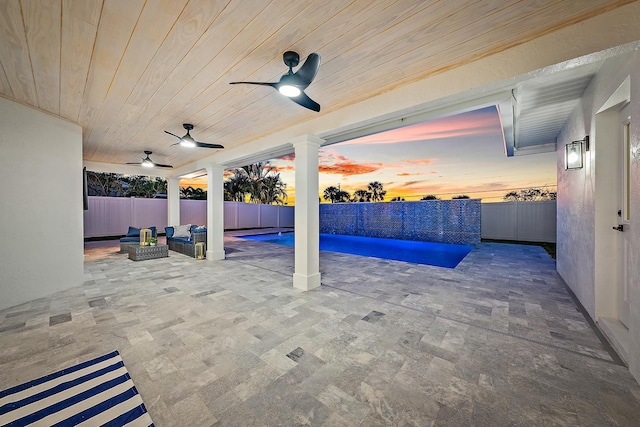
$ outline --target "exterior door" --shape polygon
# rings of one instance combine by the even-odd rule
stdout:
[[[621,111],[621,123],[622,129],[619,147],[620,172],[619,188],[618,225],[617,224],[619,253],[618,260],[618,284],[617,295],[618,315],[619,321],[628,327],[629,325],[629,291],[631,284],[631,270],[633,267],[631,263],[631,253],[630,230],[632,226],[632,219],[637,213],[631,212],[630,205],[630,175],[631,153],[630,134],[629,103]]]

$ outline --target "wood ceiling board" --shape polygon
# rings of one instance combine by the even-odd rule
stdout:
[[[225,76],[226,83],[233,81],[257,81],[270,82],[277,81],[287,70],[282,58],[283,53],[288,50],[293,50],[300,54],[300,66],[309,54],[318,51],[318,44],[314,38],[302,41],[308,38],[304,32],[306,27],[311,26],[319,28],[326,22],[327,16],[336,14],[341,11],[339,4],[323,1],[316,1],[309,4],[278,29],[268,36],[263,38],[258,44],[254,43],[254,49],[239,59],[239,64]],[[248,90],[255,90],[260,88],[249,86],[240,86],[233,89],[244,88]],[[313,22],[310,17],[315,17]]]
[[[350,45],[356,44],[361,37],[366,37],[366,33],[372,33],[384,26],[383,20],[397,20],[399,14],[409,13],[417,7],[414,1],[410,6],[390,8],[394,5],[403,6],[397,1],[384,2],[380,1],[371,2],[363,1],[355,1],[340,9],[335,7],[327,10],[320,9],[316,6],[313,10],[305,10],[296,27],[291,26],[285,30],[292,33],[288,39],[300,39],[300,34],[304,31],[302,38],[297,43],[297,48],[302,58],[312,52],[333,52],[331,45],[340,46],[341,50],[348,49]],[[307,16],[322,16],[327,18],[323,22],[319,23],[312,29],[305,30]],[[376,22],[376,28],[371,28],[362,22],[372,22]],[[308,46],[308,51],[299,49],[302,44]],[[326,9],[331,4],[319,2]],[[345,37],[346,33],[351,33],[351,37]],[[342,39],[336,45],[336,38]],[[425,4],[427,2],[418,2],[418,5]],[[353,30],[359,26],[359,31]],[[418,6],[422,8],[427,6]]]
[[[104,2],[97,34],[89,75],[79,118],[79,123],[84,129],[84,155],[87,160],[92,160],[95,153],[95,148],[90,142],[91,131],[104,101],[107,96],[131,36],[144,5],[144,0],[109,0]],[[128,13],[121,13],[124,9]]]
[[[607,0],[587,0],[583,2],[528,0],[517,3],[488,0],[483,2],[394,0],[368,1],[320,0],[294,3],[283,0],[262,1],[230,0],[223,1],[193,0],[170,4],[170,0],[107,0],[54,0],[36,11],[33,0],[26,0],[22,10],[20,0],[2,0],[0,7],[0,87],[2,95],[52,112],[78,122],[84,129],[85,157],[125,163],[122,153],[133,150],[138,158],[144,148],[167,155],[174,167],[211,155],[215,150],[186,151],[169,145],[176,139],[161,132],[165,129],[183,135],[182,122],[195,124],[194,137],[205,142],[220,142],[231,148],[347,106],[532,39],[563,26],[601,13],[628,2]],[[313,51],[322,55],[321,69],[306,93],[323,106],[320,114],[306,110],[267,87],[229,86],[231,80],[277,81],[286,70],[281,58],[284,50],[296,50],[303,60]],[[58,34],[41,43],[49,23],[57,19],[61,27]],[[43,83],[56,74],[43,71],[57,68],[59,75],[57,85]],[[30,22],[28,42],[24,22]],[[61,4],[61,14],[55,10]]]
[[[528,12],[528,15],[517,18],[513,18],[508,22],[497,25],[487,23],[480,25],[475,33],[470,33],[466,39],[455,45],[447,43],[443,46],[447,49],[441,52],[448,56],[450,62],[458,65],[478,59],[526,42],[576,22],[578,22],[604,12],[610,8],[600,0],[588,0],[584,2],[571,2],[561,1],[534,12]],[[514,9],[510,11],[516,16],[518,10]]]
[[[8,79],[4,70],[2,67],[2,64],[0,64],[0,93],[5,94],[6,94],[6,96],[12,97],[13,93],[10,86]]]
[[[60,115],[77,123],[88,76],[94,43],[97,33],[98,24],[103,2],[99,0],[85,0],[83,1],[63,1],[62,6],[62,25],[61,44],[66,47],[61,51],[60,90]]]
[[[335,77],[345,74],[351,75],[364,64],[369,68],[378,64],[380,55],[390,54],[397,55],[394,51],[401,51],[405,49],[392,49],[394,45],[401,43],[403,48],[407,46],[403,41],[408,33],[415,30],[403,25],[408,19],[415,18],[423,24],[428,20],[421,15],[432,10],[432,3],[422,2],[416,2],[407,7],[402,3],[398,2],[390,6],[388,11],[380,11],[374,18],[376,25],[374,26],[364,23],[353,25],[346,32],[341,34],[329,43],[316,50],[324,57],[320,72],[314,83],[324,80],[335,82]],[[390,40],[379,35],[389,33],[395,28],[403,31]],[[333,56],[323,55],[323,52],[337,52]],[[326,35],[330,33],[321,28],[318,32]],[[334,57],[339,57],[342,61],[332,61]]]
[[[536,19],[525,19],[524,23],[516,20],[504,25],[495,25],[485,22],[478,23],[478,29],[466,30],[466,36],[457,35],[438,39],[436,43],[429,43],[430,47],[424,46],[411,52],[413,55],[405,55],[395,59],[394,63],[403,70],[407,78],[403,79],[403,84],[421,79],[433,74],[456,67],[504,49],[509,46],[517,44],[516,35],[525,28],[530,32],[522,37],[528,39],[541,35],[539,29],[543,23],[554,23],[562,13],[556,7],[567,7],[557,3],[537,12]],[[501,12],[508,12],[508,15],[514,15],[514,7],[508,10],[502,9]],[[384,73],[385,69],[380,67],[377,73]],[[374,96],[376,92],[369,92],[366,96]],[[493,19],[497,19],[494,13]],[[485,28],[490,29],[483,32]]]
[[[92,140],[100,146],[108,148],[113,141],[105,137],[107,132],[113,125],[122,126],[113,120],[115,119],[154,57],[171,29],[184,6],[187,0],[174,0],[156,5],[144,7],[132,35],[113,80],[109,91],[96,118],[91,134],[86,137]]]
[[[204,89],[193,82],[208,64],[217,57],[231,39],[237,34],[236,29],[245,25],[252,21],[256,15],[252,15],[242,12],[248,9],[256,9],[251,7],[255,2],[251,0],[240,0],[231,2],[218,17],[209,30],[203,35],[165,79],[161,86],[145,104],[137,116],[137,123],[132,131],[132,137],[137,140],[141,140],[154,134],[157,136],[157,130],[166,124],[171,123],[180,124],[187,116],[183,111],[195,96]],[[225,34],[226,38],[220,36]]]
[[[21,6],[19,0],[3,0],[0,10],[0,59],[11,90],[11,96],[18,101],[34,106],[38,106],[35,84],[29,54],[29,50],[24,29]]]
[[[61,40],[61,0],[50,0],[43,2],[39,0],[22,0],[23,16],[26,33],[27,42],[29,46],[30,57],[38,102],[37,107],[59,116],[60,110],[60,62]]]
[[[260,15],[260,19],[256,18],[244,28],[244,30],[230,41],[223,51],[207,64],[205,68],[186,85],[178,96],[190,101],[183,104],[175,103],[166,108],[154,117],[152,121],[138,133],[137,137],[142,139],[156,135],[159,129],[165,129],[176,124],[176,117],[183,117],[181,123],[188,122],[198,125],[200,121],[198,115],[207,117],[211,115],[211,109],[219,109],[218,101],[220,97],[226,94],[230,98],[237,93],[227,80],[220,77],[233,74],[235,64],[242,64],[238,58],[251,54],[256,49],[251,43],[261,35],[265,36],[265,31],[272,31],[289,22],[302,7],[297,8],[291,7],[287,9],[291,14],[284,14],[277,8],[267,7]],[[286,72],[286,68],[282,62],[278,72],[278,77]],[[206,133],[208,127],[200,126],[201,130]],[[203,87],[207,87],[199,93],[195,93]]]
[[[303,8],[301,4],[297,8],[288,6],[286,15],[280,9],[268,7],[237,36],[229,42],[224,51],[213,60],[193,82],[198,86],[203,87],[199,80],[210,81],[209,85],[200,93],[193,98],[194,102],[182,114],[198,122],[198,113],[217,103],[218,98],[227,94],[237,93],[229,83],[229,76],[234,75],[238,72],[237,68],[247,63],[243,58],[250,57],[260,50],[260,46],[253,45],[254,41],[261,36],[267,38],[270,43],[269,51],[276,54],[279,49],[273,39],[280,29],[290,23]],[[285,64],[280,59],[280,66],[277,71],[273,60],[269,62],[269,67],[273,69],[278,78],[287,71]],[[215,72],[213,81],[208,75]],[[281,56],[282,52],[276,56]]]
[[[206,1],[190,1],[182,12],[157,53],[152,60],[114,121],[117,126],[112,126],[104,137],[108,139],[118,139],[129,133],[128,126],[137,125],[139,120],[137,116],[148,103],[153,96],[163,85],[167,76],[171,74],[175,68],[193,46],[211,26],[227,4],[226,2],[204,0]]]
[[[394,57],[381,58],[378,62],[382,65],[382,61],[391,61],[407,75],[427,76],[441,70],[460,65],[458,56],[452,49],[459,45],[467,52],[479,51],[474,58],[478,57],[491,47],[480,35],[488,28],[498,32],[501,43],[517,37],[512,29],[504,30],[504,22],[513,19],[522,8],[521,3],[505,4],[500,9],[492,7],[490,3],[484,2],[456,11],[452,15],[444,16],[450,9],[444,8],[440,10],[439,20],[420,31],[416,31],[399,41],[388,39],[387,50],[392,51],[397,50],[403,53]],[[393,49],[395,43],[402,45],[402,49]],[[361,60],[357,58],[350,58],[351,62]],[[419,23],[415,21],[414,26]]]
[[[452,13],[452,8],[442,4],[429,9],[429,18],[434,20],[427,22],[421,14],[415,14],[407,19],[400,25],[395,25],[392,30],[385,31],[360,44],[357,52],[343,58],[350,64],[367,63],[369,74],[362,72],[354,78],[346,79],[334,79],[335,83],[322,87],[323,92],[350,93],[349,98],[356,101],[385,92],[403,83],[404,77],[394,72],[399,69],[404,71],[404,67],[413,64],[419,53],[425,55],[424,51],[428,51],[425,46],[430,44],[432,49],[438,52],[446,52],[446,48],[441,47],[444,39],[448,43],[455,44],[453,35],[457,30],[457,25],[450,25],[456,21],[451,16],[458,16],[457,20],[473,21],[476,16],[482,16],[488,13],[496,14],[506,8],[497,9],[485,1],[459,10]],[[376,69],[376,74],[396,74],[399,78],[395,81],[386,77],[389,86],[371,85],[369,76],[372,69]],[[342,72],[342,70],[334,70],[328,65],[323,67],[323,79],[330,79],[332,72]],[[430,67],[434,71],[441,67],[440,63],[433,64],[432,54],[427,53]],[[366,87],[359,89],[359,84]],[[423,28],[429,27],[428,31]]]

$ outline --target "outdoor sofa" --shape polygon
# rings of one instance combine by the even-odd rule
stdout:
[[[140,232],[141,228],[129,226],[126,236],[120,239],[120,253],[128,253],[128,247],[134,245],[139,245],[140,241]],[[157,231],[155,226],[146,227],[151,230],[152,237],[157,238]]]
[[[189,224],[185,225],[165,227],[166,239],[169,249],[191,257],[195,257],[195,244],[198,243],[203,242],[206,250],[207,231],[206,227]]]

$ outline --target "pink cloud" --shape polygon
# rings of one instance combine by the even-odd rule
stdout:
[[[420,141],[467,136],[492,135],[502,135],[502,130],[500,121],[495,108],[486,108],[479,110],[434,120],[363,137],[341,143],[342,145],[365,144],[387,144],[403,142]]]
[[[321,173],[336,174],[347,176],[364,174],[376,171],[382,168],[384,164],[377,162],[359,162],[340,154],[331,148],[325,148],[320,150],[319,165],[319,170]]]
[[[402,160],[403,163],[414,165],[426,165],[430,164],[437,159],[415,159],[413,160]]]
[[[399,173],[395,175],[401,177],[410,176],[416,176],[423,175],[423,173],[412,173],[402,172],[404,173]]]
[[[290,153],[292,154],[285,155],[277,158],[276,160],[279,160],[291,162],[295,161],[295,153]]]

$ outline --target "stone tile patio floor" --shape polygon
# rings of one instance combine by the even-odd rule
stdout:
[[[321,251],[322,287],[305,293],[292,288],[293,248],[238,239],[230,233],[224,238],[228,258],[223,261],[199,261],[171,251],[169,258],[134,262],[118,252],[118,242],[93,242],[85,244],[85,285],[0,312],[0,390],[118,349],[157,426],[284,426],[307,425],[330,426],[510,426],[640,426],[640,387],[627,370],[611,357],[574,303],[555,272],[555,263],[540,247],[480,243],[455,269],[450,269]]]

